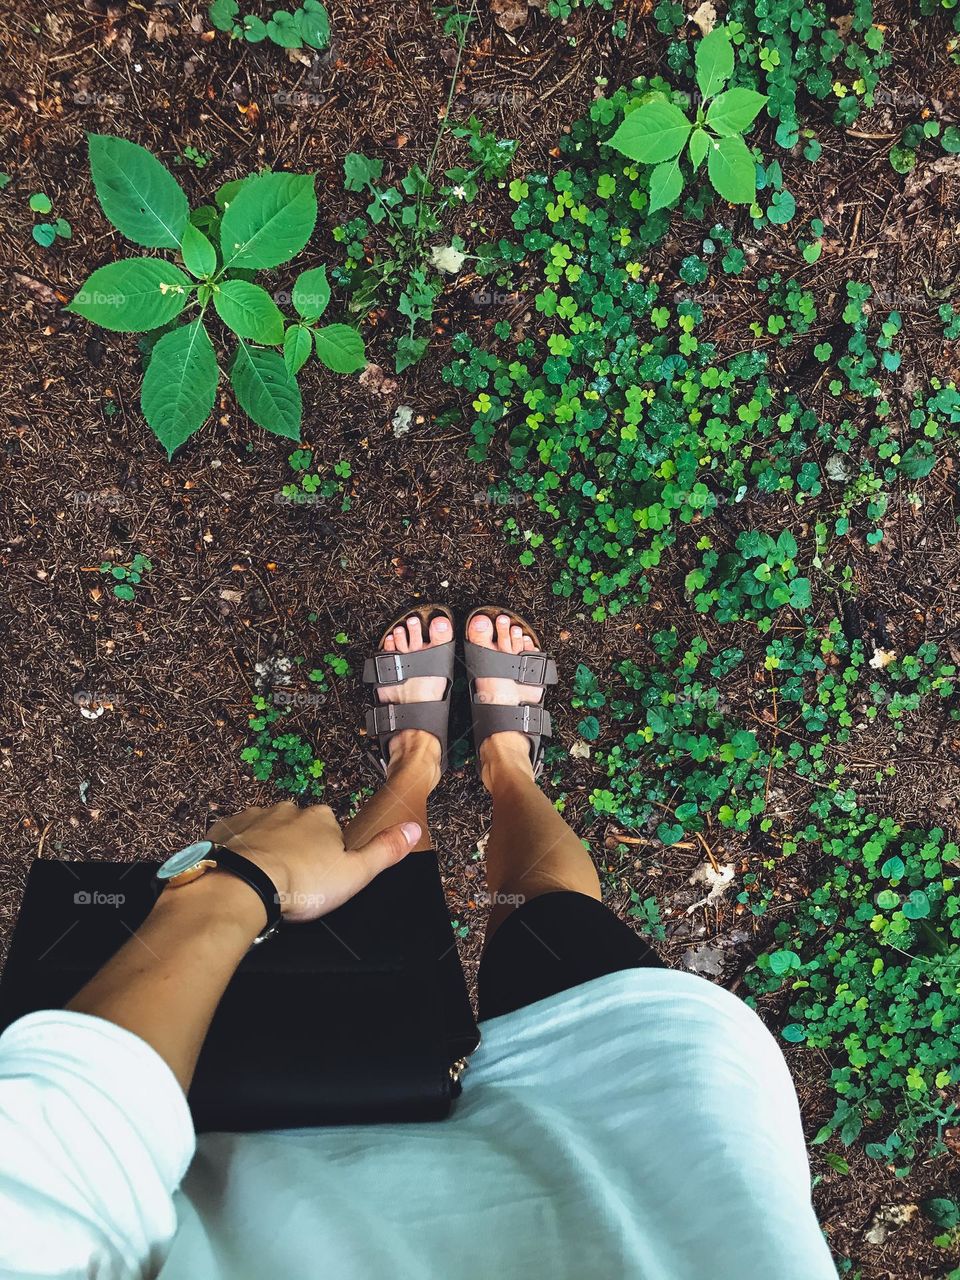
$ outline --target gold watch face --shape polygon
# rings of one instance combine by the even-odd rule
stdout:
[[[177,887],[187,884],[201,876],[208,870],[216,868],[217,864],[216,859],[210,856],[215,846],[207,839],[188,846],[175,853],[164,862],[157,871],[157,876],[161,884]]]
[[[203,859],[187,869],[172,876],[166,878],[166,885],[174,887],[179,887],[187,884],[201,877],[206,871],[217,867],[216,861],[212,859]]]

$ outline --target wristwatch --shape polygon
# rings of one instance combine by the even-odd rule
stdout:
[[[256,945],[273,936],[279,928],[282,920],[280,896],[271,878],[254,862],[231,849],[207,840],[189,845],[170,856],[157,870],[155,881],[158,893],[168,887],[180,887],[188,884],[212,870],[226,871],[244,881],[259,895],[267,913],[267,924],[251,945]]]

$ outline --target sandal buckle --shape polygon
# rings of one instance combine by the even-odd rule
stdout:
[[[402,683],[405,678],[400,653],[379,652],[375,656],[374,661],[377,683],[383,685],[391,685]]]
[[[543,724],[543,709],[539,704],[522,704],[522,719],[521,732],[530,733],[535,735],[542,734]]]
[[[543,654],[536,654],[524,653],[519,656],[519,662],[517,678],[519,683],[533,685],[545,685],[547,659]]]
[[[383,703],[375,706],[373,720],[375,733],[379,735],[395,732],[396,728],[396,704],[390,703]],[[385,712],[386,724],[383,723],[384,717]]]

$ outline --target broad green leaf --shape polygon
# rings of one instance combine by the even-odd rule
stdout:
[[[800,968],[802,963],[798,953],[788,949],[783,949],[769,954],[769,965],[771,972],[779,976]]]
[[[697,46],[695,58],[697,84],[704,99],[714,97],[729,79],[732,74],[734,66],[734,50],[729,36],[724,28],[718,27],[702,38]]]
[[[423,357],[429,345],[430,337],[413,337],[408,334],[403,334],[397,340],[395,352],[395,368],[398,373],[419,362]]]
[[[283,48],[301,48],[301,38],[299,30],[293,21],[292,15],[287,11],[274,11],[273,17],[266,23],[266,33],[272,42]]]
[[[366,157],[360,153],[348,153],[344,160],[344,171],[345,175],[344,186],[347,191],[359,192],[364,190],[368,183],[372,183],[378,180],[382,174],[383,164],[382,159]]]
[[[217,262],[217,256],[215,248],[208,238],[190,221],[185,228],[181,248],[181,254],[186,267],[196,278],[203,278],[215,273]]]
[[[708,175],[713,186],[721,197],[732,203],[752,203],[756,196],[756,166],[749,149],[741,137],[729,137],[710,144],[707,161]]]
[[[767,100],[766,96],[746,88],[733,88],[715,98],[710,104],[706,114],[706,124],[721,136],[733,136],[742,134],[750,127]]]
[[[296,381],[278,352],[250,347],[241,339],[231,370],[231,381],[239,404],[254,421],[267,430],[299,442],[302,405],[300,391]]]
[[[689,156],[695,170],[699,168],[707,154],[710,141],[709,136],[703,128],[695,128],[690,137],[689,148]]]
[[[242,26],[244,38],[248,43],[258,43],[266,39],[268,34],[267,24],[262,19],[255,15],[246,15],[242,21]]]
[[[312,234],[317,214],[314,176],[267,172],[246,180],[227,205],[221,224],[221,248],[225,267],[270,268],[286,262],[302,250]]]
[[[203,234],[216,246],[219,242],[220,211],[215,205],[204,204],[191,211],[190,223]]]
[[[909,920],[918,920],[927,918],[930,914],[931,910],[929,899],[926,893],[921,890],[913,890],[902,906],[903,913]]]
[[[97,196],[104,213],[113,226],[135,243],[149,247],[179,248],[190,213],[187,198],[174,177],[149,151],[135,143],[113,136],[89,134],[88,149],[92,176]]]
[[[208,16],[212,25],[220,31],[231,32],[239,11],[239,0],[213,0],[208,9]]]
[[[294,284],[292,294],[292,302],[295,309],[303,318],[313,320],[319,318],[327,307],[331,293],[330,286],[327,279],[325,266],[301,272]]]
[[[692,129],[690,122],[679,108],[663,100],[657,100],[642,105],[627,115],[610,140],[610,145],[630,158],[644,163],[653,164],[669,160],[679,155]]]
[[[177,266],[162,259],[148,258],[131,258],[109,264],[93,272],[77,293],[66,309],[114,332],[145,332],[165,326],[180,313],[191,299],[194,286],[190,280]]]
[[[309,357],[313,347],[313,341],[310,329],[303,325],[295,324],[288,327],[284,338],[283,357],[290,374],[295,376]]]
[[[651,213],[670,205],[680,196],[683,188],[683,178],[678,160],[658,164],[651,172],[649,189]]]
[[[313,331],[317,355],[321,362],[336,373],[349,374],[363,368],[366,362],[365,350],[362,337],[355,329],[343,324],[332,324]]]
[[[239,337],[253,340],[269,346],[278,345],[284,340],[284,322],[282,314],[274,301],[263,288],[243,280],[233,279],[214,285],[213,301],[218,314],[225,324]]]
[[[295,21],[304,43],[313,48],[319,50],[326,48],[330,40],[330,20],[326,9],[322,4],[313,0],[295,11]]]
[[[191,324],[179,327],[164,335],[155,345],[144,378],[141,394],[141,407],[147,421],[166,449],[169,457],[205,422],[213,409],[219,373],[214,349],[201,321],[197,320]]]
[[[217,207],[222,211],[234,200],[241,189],[250,179],[238,179],[228,181],[221,186],[216,193],[214,198]]]

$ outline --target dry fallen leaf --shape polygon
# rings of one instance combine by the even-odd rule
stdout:
[[[696,869],[687,882],[691,885],[703,885],[709,889],[708,894],[703,899],[690,905],[685,912],[689,915],[700,907],[712,904],[722,897],[727,887],[732,881],[734,877],[734,869],[732,864],[722,864],[716,870],[710,862],[706,862]]]
[[[897,659],[896,651],[875,647],[873,654],[869,661],[869,666],[874,669],[881,670],[887,667]]]
[[[880,1246],[885,1242],[888,1236],[913,1220],[919,1212],[917,1204],[882,1204],[877,1210],[864,1236],[866,1242]]]
[[[690,15],[689,21],[698,26],[703,36],[710,34],[717,21],[717,12],[714,4],[708,1],[701,3],[694,13]]]
[[[525,25],[528,15],[528,7],[527,0],[491,0],[490,10],[496,25],[505,31],[512,32]]]

